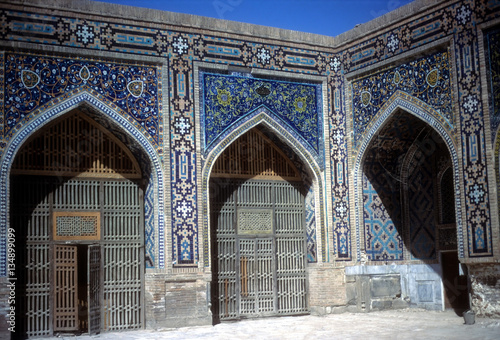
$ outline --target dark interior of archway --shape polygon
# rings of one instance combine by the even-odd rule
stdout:
[[[456,233],[453,182],[450,153],[444,141],[435,130],[422,120],[400,109],[385,124],[372,140],[366,152],[363,167],[363,190],[365,247],[368,258],[373,261],[386,261],[418,260],[428,263],[440,262],[439,251],[456,251]],[[444,287],[446,296],[458,293],[456,282],[447,282]],[[464,306],[458,304],[464,299],[452,299],[456,302],[451,306],[457,310],[463,310]],[[409,258],[404,256],[404,249],[408,250]],[[450,263],[448,255],[446,262]]]
[[[399,111],[388,121],[373,139],[366,153],[363,170],[364,180],[365,225],[371,225],[366,221],[377,221],[364,231],[368,235],[366,247],[369,258],[376,261],[403,260],[403,242],[410,242],[405,246],[410,252],[413,259],[433,261],[437,259],[435,246],[438,205],[434,193],[439,164],[451,158],[441,137],[425,122],[403,111]],[[403,236],[405,231],[410,233],[409,241]]]
[[[118,127],[100,114],[85,106],[81,106],[50,123],[32,136],[24,143],[22,148],[17,154],[12,166],[12,173],[31,174],[37,175],[42,174],[60,177],[73,177],[90,171],[97,162],[100,169],[110,169],[116,172],[104,175],[112,177],[116,175],[134,179],[143,178],[148,179],[151,172],[150,166],[144,154],[130,138]],[[138,168],[133,169],[136,163]],[[124,150],[130,151],[129,155]]]

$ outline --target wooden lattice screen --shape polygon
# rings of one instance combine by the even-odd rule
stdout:
[[[75,111],[75,113],[55,122],[31,139],[17,155],[12,167],[12,173],[16,174],[93,177],[123,178],[141,178],[141,172],[137,162],[129,150],[115,137],[94,121],[79,111]]]
[[[88,322],[89,334],[95,334],[100,332],[101,328],[101,294],[102,286],[101,263],[101,247],[98,245],[90,245],[88,248],[88,299]]]
[[[213,265],[217,272],[215,291],[215,313],[222,320],[270,315],[289,315],[307,313],[306,260],[306,252],[304,220],[304,197],[301,191],[301,184],[284,181],[240,180],[233,179],[229,182],[225,181],[218,194],[211,198],[212,225],[216,228],[216,242],[214,256],[217,262]]]
[[[16,314],[20,323],[19,335],[25,335],[29,338],[51,336],[60,331],[88,332],[92,334],[107,330],[137,329],[144,326],[143,288],[144,264],[144,209],[142,192],[138,184],[130,179],[139,179],[142,175],[137,161],[123,143],[103,127],[78,110],[73,112],[53,122],[29,140],[18,153],[12,167],[11,185],[11,222],[16,231],[17,266],[20,272],[16,305]]]
[[[18,266],[25,269],[19,284],[23,291],[19,296],[22,307],[18,312],[20,322],[24,322],[25,332],[28,337],[50,336],[59,331],[78,330],[78,317],[74,315],[78,308],[74,303],[82,298],[75,297],[77,286],[77,251],[88,249],[88,254],[78,257],[78,261],[87,261],[89,293],[86,303],[89,311],[88,332],[137,329],[144,326],[143,288],[144,264],[144,228],[142,194],[137,184],[127,180],[72,179],[62,183],[55,177],[18,176],[14,181],[12,224],[18,232],[15,237],[26,242],[19,247],[20,256]],[[99,239],[79,242],[72,238],[73,245],[67,245],[67,240],[55,240],[52,233],[58,231],[52,224],[58,220],[50,216],[99,216],[102,222]],[[82,228],[74,228],[77,235]],[[72,214],[68,212],[77,210],[81,212]],[[99,244],[92,247],[89,242]]]
[[[283,179],[295,181],[300,180],[300,175],[297,169],[287,156],[259,130],[255,128],[240,137],[230,145],[227,148],[214,164],[211,175],[213,177],[247,178],[262,179]]]
[[[77,296],[78,280],[77,251],[77,246],[54,245],[54,296],[54,331],[74,331],[78,330],[78,294]]]

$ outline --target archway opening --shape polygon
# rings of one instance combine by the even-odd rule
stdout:
[[[210,211],[212,286],[212,309],[215,324],[222,321],[265,316],[308,314],[308,301],[306,268],[311,247],[307,242],[306,223],[306,197],[310,191],[312,182],[299,158],[269,130],[261,125],[245,133],[226,148],[213,165],[210,180]]]
[[[79,109],[75,109],[42,128],[26,141],[14,159],[10,176],[10,222],[16,233],[16,265],[18,276],[16,309],[17,319],[22,321],[15,336],[28,338],[68,333],[79,334],[142,328],[144,324],[144,211],[143,192],[148,171],[141,168],[134,155],[122,141]]]
[[[425,281],[417,274],[408,274],[415,276],[415,285],[409,284],[411,289],[415,289],[412,303],[417,306],[434,309],[439,307],[452,308],[459,313],[469,307],[466,280],[464,273],[460,273],[457,249],[457,231],[455,217],[455,197],[451,156],[446,144],[438,133],[424,121],[402,110],[398,110],[389,118],[372,139],[365,153],[362,168],[362,186],[364,242],[364,250],[369,261],[387,263],[427,264],[440,277],[444,291],[441,295],[441,285],[430,279]]]

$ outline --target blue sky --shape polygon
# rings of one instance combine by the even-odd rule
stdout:
[[[107,2],[191,14],[268,26],[326,35],[335,36],[351,29],[357,24],[364,23],[395,9],[411,2],[411,0],[100,0]]]

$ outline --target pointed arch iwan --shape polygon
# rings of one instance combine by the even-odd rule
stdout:
[[[46,106],[51,108],[43,112],[21,127],[10,140],[7,144],[0,163],[0,276],[7,276],[7,237],[10,224],[10,211],[9,207],[10,201],[10,172],[15,157],[24,144],[32,135],[52,121],[83,105],[88,105],[96,112],[98,112],[118,126],[135,142],[139,145],[144,153],[149,159],[152,170],[152,179],[154,183],[154,199],[158,204],[158,208],[154,223],[157,231],[157,267],[164,268],[164,177],[160,159],[155,149],[148,139],[137,128],[121,115],[87,91],[81,91],[60,102],[56,99]]]
[[[373,139],[378,134],[385,124],[396,111],[400,109],[424,121],[436,131],[445,143],[450,154],[452,164],[454,184],[456,194],[455,198],[458,251],[460,259],[465,257],[463,236],[462,207],[462,199],[463,195],[460,184],[459,169],[459,160],[455,145],[448,129],[444,127],[438,118],[439,114],[431,107],[422,101],[412,96],[401,91],[397,91],[384,105],[373,119],[360,145],[355,158],[353,177],[355,206],[355,223],[356,249],[358,261],[361,257],[361,227],[363,213],[362,190],[362,170],[367,150]]]
[[[315,194],[315,201],[317,221],[316,228],[319,229],[320,240],[317,244],[318,253],[321,249],[322,261],[326,262],[326,255],[328,251],[328,246],[325,213],[323,183],[320,165],[315,161],[313,156],[303,147],[299,141],[278,122],[273,119],[271,114],[263,107],[250,119],[243,122],[238,125],[231,127],[231,131],[224,139],[219,141],[208,153],[202,169],[201,183],[202,193],[201,202],[203,217],[203,230],[202,234],[203,240],[203,266],[207,267],[210,266],[210,241],[209,218],[210,205],[209,198],[209,181],[212,168],[218,158],[231,143],[255,127],[261,124],[272,130],[274,134],[287,144],[301,159],[306,166],[313,177],[313,186]]]

